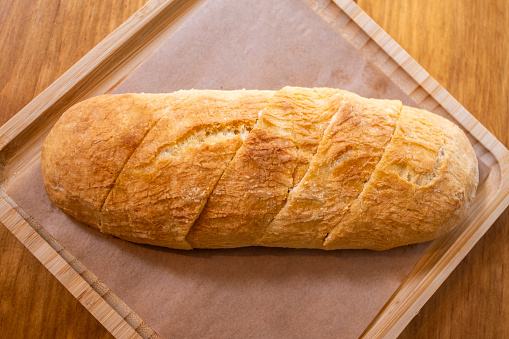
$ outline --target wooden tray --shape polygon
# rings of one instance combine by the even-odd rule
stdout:
[[[153,53],[206,1],[190,0],[150,1],[0,129],[0,162],[1,166],[0,209],[0,220],[114,336],[122,338],[141,337],[158,337],[157,333],[120,299],[90,271],[76,259],[72,253],[61,246],[45,228],[44,224],[23,210],[15,199],[7,193],[15,180],[38,161],[42,144],[51,127],[65,110],[75,103],[89,97],[113,91],[125,78]],[[455,121],[466,131],[474,147],[480,163],[481,180],[475,201],[464,221],[453,231],[431,243],[409,275],[364,332],[363,337],[396,337],[509,204],[509,151],[473,117],[387,34],[352,1],[338,1],[305,0],[306,4],[320,16],[340,35],[349,40],[353,46],[384,73],[420,107],[433,111]]]

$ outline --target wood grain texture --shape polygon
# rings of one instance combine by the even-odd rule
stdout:
[[[507,96],[509,61],[506,57],[508,50],[509,9],[506,0],[474,1],[439,1],[397,0],[389,3],[372,0],[359,0],[358,4],[386,30],[472,113],[508,147],[509,141],[506,131],[509,124]],[[0,46],[9,46],[0,50],[0,107],[0,124],[5,122],[143,4],[144,0],[125,2],[116,0],[76,3],[54,0],[21,1],[15,2],[0,0]],[[509,266],[509,251],[507,247],[509,218],[507,211],[460,265],[404,332],[401,338],[454,337],[505,337],[509,335],[508,278],[502,273]],[[0,337],[108,337],[108,333],[5,228],[0,227],[1,266],[0,271]]]
[[[1,249],[0,270],[0,338],[6,338],[112,338],[112,336],[67,290],[5,227],[1,225],[0,232],[0,245]]]

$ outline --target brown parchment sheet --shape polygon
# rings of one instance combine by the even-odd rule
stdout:
[[[325,251],[266,248],[180,251],[130,243],[99,232],[68,217],[51,204],[44,191],[38,162],[17,177],[7,189],[7,194],[47,230],[62,245],[90,270],[163,338],[355,338],[360,335],[400,285],[419,259],[429,244],[414,245],[381,252],[358,250]],[[134,70],[114,89],[114,93],[137,92],[169,92],[181,89],[279,89],[285,85],[316,87],[326,86],[346,89],[367,97],[399,99],[408,105],[416,105],[398,87],[305,4],[299,0],[268,1],[208,0],[195,9],[191,17],[148,58]]]

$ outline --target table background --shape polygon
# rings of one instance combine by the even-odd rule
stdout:
[[[389,1],[359,0],[358,4],[508,148],[509,141],[509,0],[427,0],[395,0]],[[4,123],[61,75],[119,25],[144,4],[146,0],[65,1],[61,0],[0,0],[0,125]],[[509,338],[509,210],[506,210],[403,332],[400,338]],[[112,338],[102,326],[4,226],[0,224],[0,338]]]

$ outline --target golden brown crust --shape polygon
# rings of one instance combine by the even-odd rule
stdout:
[[[132,241],[182,249],[239,247],[256,245],[322,249],[365,248],[380,250],[432,239],[448,231],[460,221],[474,196],[478,178],[477,159],[464,133],[448,120],[425,111],[403,106],[397,101],[366,99],[345,91],[324,88],[312,89],[287,87],[279,91],[181,91],[169,94],[130,94],[92,98],[70,108],[55,125],[44,144],[41,161],[44,184],[50,199],[65,212],[105,232]]]

